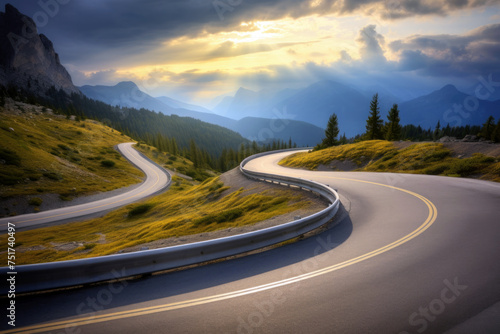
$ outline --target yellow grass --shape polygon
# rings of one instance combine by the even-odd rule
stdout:
[[[171,189],[165,193],[148,200],[113,211],[102,218],[17,233],[17,263],[22,264],[57,261],[98,256],[117,253],[121,249],[165,238],[176,237],[252,224],[283,214],[297,210],[310,204],[309,200],[304,200],[300,193],[290,190],[276,190],[253,194],[246,194],[242,188],[226,196],[221,195],[227,189],[217,177],[207,180],[201,184],[195,185],[183,179],[175,177]],[[70,246],[65,250],[61,249]]]
[[[354,144],[349,144],[331,147],[323,150],[301,153],[297,153],[287,157],[279,162],[280,165],[291,167],[301,167],[311,169],[315,169],[320,165],[326,165],[335,160],[350,160],[354,162],[358,165],[369,162],[384,154],[397,151],[395,147],[391,142],[383,141],[364,141]]]
[[[19,165],[0,164],[0,198],[48,193],[55,193],[67,198],[99,191],[108,191],[140,182],[143,174],[134,167],[113,148],[117,143],[133,141],[130,138],[106,126],[94,121],[88,120],[80,122],[51,114],[40,107],[18,103],[9,105],[6,111],[0,108],[0,147],[2,154],[13,154],[20,159]],[[100,163],[105,159],[115,162],[114,167],[105,167]]]
[[[365,141],[357,143],[331,147],[323,150],[306,153],[298,153],[287,157],[280,161],[280,165],[291,167],[298,167],[314,169],[321,165],[328,165],[333,161],[341,161],[348,160],[353,162],[359,167],[354,170],[361,171],[388,172],[410,173],[465,177],[471,177],[500,182],[500,162],[498,157],[493,157],[478,153],[468,158],[462,158],[452,157],[452,152],[439,143],[417,143],[405,148],[397,149],[393,142],[377,140],[373,141]]]

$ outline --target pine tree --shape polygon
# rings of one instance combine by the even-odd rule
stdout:
[[[201,167],[206,167],[211,165],[211,159],[207,151],[205,150],[201,150],[199,154],[200,158],[200,162],[199,163]]]
[[[348,143],[347,136],[346,138],[345,131],[342,136],[341,135],[339,143],[342,145],[344,145]]]
[[[219,169],[220,170],[224,172],[228,170],[227,163],[227,150],[228,149],[224,148],[221,153],[219,157],[218,167]]]
[[[493,142],[499,143],[500,141],[500,119],[499,119],[494,129],[492,134],[492,138],[491,138]]]
[[[442,133],[441,128],[440,122],[438,119],[438,121],[432,135],[433,140],[436,141],[440,138]]]
[[[259,149],[258,145],[256,141],[252,141],[252,154],[254,154],[259,153]]]
[[[226,157],[226,168],[229,169],[233,168],[233,167],[237,166],[237,155],[235,151],[231,148],[230,148]]]
[[[394,104],[392,108],[390,110],[387,117],[388,121],[385,126],[385,139],[391,141],[396,141],[401,139],[401,132],[402,128],[399,122],[400,122],[399,112],[398,105]]]
[[[245,154],[244,158],[248,157],[248,156],[252,155],[252,150],[250,144],[250,142],[247,142],[245,146]]]
[[[172,138],[172,154],[174,155],[178,155],[179,151],[177,143],[175,138]]]
[[[190,149],[189,156],[190,154],[190,159],[193,163],[194,168],[198,168],[200,167],[198,155],[198,150],[195,143],[194,139],[191,139],[190,142]]]
[[[368,140],[383,139],[383,121],[380,115],[380,110],[378,100],[378,94],[375,94],[372,99],[370,106],[370,114],[367,120],[365,138]]]
[[[322,142],[322,144],[328,147],[333,146],[337,144],[337,137],[339,133],[338,123],[338,119],[336,114],[335,113],[330,116],[325,133],[325,137]]]
[[[494,117],[490,115],[485,123],[484,123],[480,133],[480,136],[488,140],[490,140],[492,139],[492,135],[495,128],[495,124]]]
[[[445,136],[450,136],[451,134],[451,128],[449,124],[449,122],[445,128],[444,127],[443,134]]]
[[[244,143],[241,143],[240,147],[238,151],[238,161],[240,162],[244,160],[245,156],[245,148]]]

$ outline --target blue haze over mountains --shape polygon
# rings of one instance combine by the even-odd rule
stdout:
[[[250,117],[244,117],[237,119],[219,115],[205,108],[183,102],[164,96],[156,98],[144,93],[134,82],[121,82],[114,86],[80,86],[80,91],[88,97],[97,100],[116,106],[136,108],[143,108],[170,115],[175,114],[182,117],[192,117],[208,123],[219,125],[240,133],[243,137],[260,142],[266,143],[275,139],[286,141],[290,139],[300,146],[314,145],[322,140],[324,129],[305,122],[287,118],[280,114],[271,115],[270,118]],[[247,109],[253,101],[245,100]]]
[[[286,140],[290,138],[299,145],[313,145],[321,141],[324,134],[324,128],[331,114],[336,112],[339,122],[340,134],[345,133],[348,138],[364,132],[371,99],[377,91],[360,90],[335,81],[323,80],[302,89],[285,89],[278,91],[269,91],[265,90],[257,92],[240,87],[234,95],[222,97],[212,110],[164,96],[155,98],[143,92],[132,82],[122,82],[114,86],[84,86],[79,89],[89,97],[114,105],[154,110],[163,113],[196,118],[206,122],[223,126],[235,131],[252,140],[265,141],[271,138]],[[397,102],[400,110],[401,124],[413,124],[426,129],[435,127],[438,121],[444,126],[478,125],[484,123],[489,115],[493,115],[497,120],[500,116],[500,100],[495,92],[500,91],[500,87],[490,93],[482,86],[482,96],[487,99],[478,99],[474,93],[476,86],[471,88],[472,95],[462,92],[452,85],[446,85],[440,89],[420,97],[405,101],[382,89],[378,92],[381,115],[385,121],[388,110]]]

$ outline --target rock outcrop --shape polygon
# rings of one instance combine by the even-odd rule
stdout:
[[[73,84],[70,75],[61,64],[58,55],[55,51],[52,43],[44,34],[38,34],[37,28],[33,20],[27,16],[20,13],[16,8],[9,4],[5,5],[5,12],[0,12],[0,85],[6,86],[11,85],[22,88],[37,95],[44,95],[47,90],[53,86],[57,89],[61,89],[68,93],[79,93],[79,90]]]

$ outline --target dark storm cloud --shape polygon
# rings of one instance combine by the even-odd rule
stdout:
[[[392,0],[388,1],[374,0],[324,0],[320,1],[304,0],[171,0],[167,1],[149,0],[46,0],[35,1],[15,0],[10,2],[22,12],[32,17],[43,27],[39,28],[56,44],[63,62],[84,64],[92,61],[109,60],[120,55],[128,55],[141,54],[163,42],[183,36],[194,37],[207,33],[248,29],[240,26],[240,22],[248,22],[256,20],[272,20],[288,17],[294,18],[316,14],[322,15],[330,13],[341,14],[361,13],[373,15],[389,19],[403,17],[435,14],[443,15],[453,10],[483,6],[494,3],[496,0],[422,0]],[[6,1],[1,1],[2,8]],[[102,56],[94,58],[98,53]]]
[[[404,0],[390,0],[386,1],[382,1],[382,8],[378,12],[381,17],[385,19],[397,19],[414,16],[437,15],[444,16],[451,12],[462,9],[473,8],[497,4],[497,0],[438,0],[434,1]]]
[[[490,70],[500,68],[500,59],[498,56],[500,53],[500,24],[488,25],[474,30],[464,35],[446,35],[424,36],[415,36],[402,40],[393,41],[388,45],[392,50],[399,53],[399,69],[405,71],[411,71],[416,70],[426,75],[435,76],[452,75],[456,77],[480,74]]]

